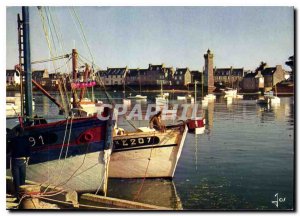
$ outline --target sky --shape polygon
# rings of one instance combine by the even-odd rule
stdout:
[[[290,70],[285,64],[289,56],[294,55],[294,8],[285,6],[281,7],[204,7],[200,6],[190,7],[143,7],[53,7],[43,8],[43,11],[47,10],[54,21],[58,34],[62,36],[63,52],[56,43],[56,49],[52,48],[59,55],[70,53],[72,48],[76,47],[81,55],[91,60],[93,56],[95,64],[104,69],[111,67],[148,68],[148,64],[159,64],[163,63],[168,67],[188,67],[192,70],[201,70],[204,66],[204,55],[209,48],[214,54],[214,64],[217,68],[233,66],[247,70],[254,70],[261,61],[267,62],[268,66],[282,65],[285,69]],[[49,51],[43,29],[42,20],[36,7],[30,7],[31,47],[32,61],[49,58]],[[21,7],[6,7],[6,68],[11,70],[18,61],[17,24],[16,19],[17,13],[21,13]],[[92,53],[92,57],[80,36],[80,27],[72,14],[74,8],[82,25],[88,45]],[[45,64],[34,65],[33,69],[49,68],[52,73],[52,64],[44,63]],[[62,63],[57,63],[58,68]]]

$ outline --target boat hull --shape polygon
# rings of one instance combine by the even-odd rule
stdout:
[[[197,119],[191,119],[187,120],[187,125],[189,130],[191,131],[196,129],[197,128],[204,128],[205,126],[205,120],[204,118],[201,118]]]
[[[66,190],[74,190],[78,192],[89,192],[98,190],[103,192],[104,182],[105,163],[103,159],[104,157],[104,151],[99,151],[101,152],[96,152],[77,156],[59,160],[55,160],[47,162],[36,164],[29,165],[26,170],[26,179],[32,181],[40,183],[44,185],[49,185],[56,186],[60,188],[64,188]],[[11,171],[8,169],[6,175],[11,176]]]
[[[184,143],[187,131],[187,127],[184,125],[168,130],[164,133],[159,132],[137,133],[126,136],[119,136],[114,137],[114,149],[110,158],[109,171],[109,178],[116,178],[172,178],[174,175],[178,161],[179,160]],[[139,144],[136,142],[144,143],[152,139],[154,144]],[[126,141],[137,143],[137,145],[132,146]]]
[[[233,96],[237,95],[237,89],[232,89],[224,91],[226,95]]]
[[[56,122],[25,127],[22,136],[19,138],[22,144],[30,146],[30,153],[29,166],[27,170],[27,180],[54,185],[67,182],[60,187],[80,191],[93,191],[99,187],[99,179],[103,178],[104,174],[104,162],[103,156],[105,147],[106,131],[107,121],[102,121],[95,117],[81,118],[70,121],[64,120]],[[55,182],[60,179],[61,182]],[[66,182],[69,177],[70,181]],[[9,167],[7,171],[9,175]]]

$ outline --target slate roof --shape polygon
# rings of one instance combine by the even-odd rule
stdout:
[[[229,76],[231,72],[231,69],[233,68],[215,68],[214,71],[214,75],[217,76]]]
[[[13,69],[10,69],[6,70],[6,75],[11,76],[13,76],[16,72],[17,71]]]
[[[139,74],[139,69],[129,69],[127,73],[127,76],[130,77],[138,76]]]
[[[181,75],[180,73],[182,72],[182,76],[183,75],[190,70],[187,68],[176,68],[176,70],[174,74],[175,75]]]
[[[101,70],[97,71],[97,74],[102,77],[105,76],[107,76],[107,71],[105,70]]]
[[[254,78],[257,74],[257,72],[253,72],[245,74],[244,78]]]
[[[269,75],[274,75],[272,74],[276,71],[276,67],[269,67],[267,68],[266,68],[260,73],[264,76]]]
[[[200,71],[196,70],[192,70],[191,72],[190,70],[191,74],[200,74]]]
[[[235,76],[243,76],[244,70],[243,68],[233,68],[232,71],[232,75]]]
[[[243,68],[235,68],[229,67],[231,68],[215,68],[214,71],[214,75],[217,76],[243,76],[244,70]]]
[[[149,64],[149,66],[148,70],[156,71],[160,71],[164,68],[164,64],[156,65]]]
[[[107,75],[124,75],[127,69],[126,67],[124,68],[107,68]]]

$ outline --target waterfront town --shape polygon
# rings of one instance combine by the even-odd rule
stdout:
[[[293,40],[294,9],[290,7],[78,7],[22,7],[7,7],[7,51],[6,74],[6,89],[6,208],[11,211],[28,209],[97,210],[104,211],[141,210],[174,211],[180,210],[263,211],[295,211],[295,184],[294,179],[295,145],[295,76]],[[64,45],[60,30],[69,37]],[[74,26],[79,31],[73,35]],[[68,19],[69,14],[73,20]]]
[[[109,89],[123,89],[124,85],[133,89],[137,89],[142,85],[143,91],[160,89],[162,84],[165,90],[186,90],[189,86],[193,86],[196,81],[200,85],[210,85],[212,91],[218,92],[223,89],[228,88],[238,88],[241,93],[254,93],[270,91],[276,86],[276,91],[280,94],[294,94],[294,76],[293,55],[287,59],[286,64],[291,70],[285,70],[282,65],[269,65],[263,61],[259,63],[257,68],[249,70],[243,67],[235,68],[231,66],[220,68],[214,66],[215,62],[213,53],[208,49],[204,57],[204,65],[202,70],[190,70],[189,67],[181,68],[174,68],[164,64],[150,64],[144,68],[128,68],[127,66],[114,68],[108,68],[104,70],[100,70],[96,71],[96,75],[101,78],[104,85]],[[58,78],[69,75],[61,72],[53,73],[49,73],[47,69],[41,70],[34,70],[34,67],[32,73],[32,78],[44,88],[50,90],[57,90]],[[6,76],[7,90],[17,90],[20,83],[19,73],[17,69],[6,69]],[[84,70],[78,72],[79,81],[84,75]],[[205,81],[205,77],[212,79],[209,84]]]

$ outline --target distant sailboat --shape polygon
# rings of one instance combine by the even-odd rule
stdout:
[[[271,97],[270,96],[271,101],[271,105],[274,104],[272,105],[279,104],[280,104],[280,99],[277,95],[277,89],[276,85],[278,84],[275,84],[275,96]]]
[[[164,118],[169,119],[174,119],[176,117],[177,111],[176,109],[169,109],[169,93],[164,93],[163,90],[162,80],[161,82],[161,90],[160,94],[155,97],[156,112],[157,111],[163,111],[163,114]]]
[[[205,118],[203,117],[196,117],[197,113],[197,111],[195,111],[195,117],[188,120],[187,121],[187,125],[189,129],[189,131],[193,131],[196,134],[203,134],[205,130]],[[195,103],[194,103],[197,108],[197,83],[195,80]]]
[[[129,97],[127,97],[128,99],[143,100],[147,100],[147,96],[143,96],[141,93],[141,84],[140,75],[140,71],[139,74],[139,85],[140,89],[138,90],[140,90],[140,94],[133,96],[131,96],[131,92]]]
[[[160,92],[161,90],[160,94],[155,97],[155,100],[156,106],[164,106],[168,104],[168,96],[169,96],[168,94],[164,94],[163,91],[162,80],[161,82],[161,87]]]
[[[122,100],[124,105],[127,106],[131,106],[131,100],[130,99],[126,99],[126,92],[125,85],[126,87],[125,79],[124,77],[123,86],[123,99]]]

